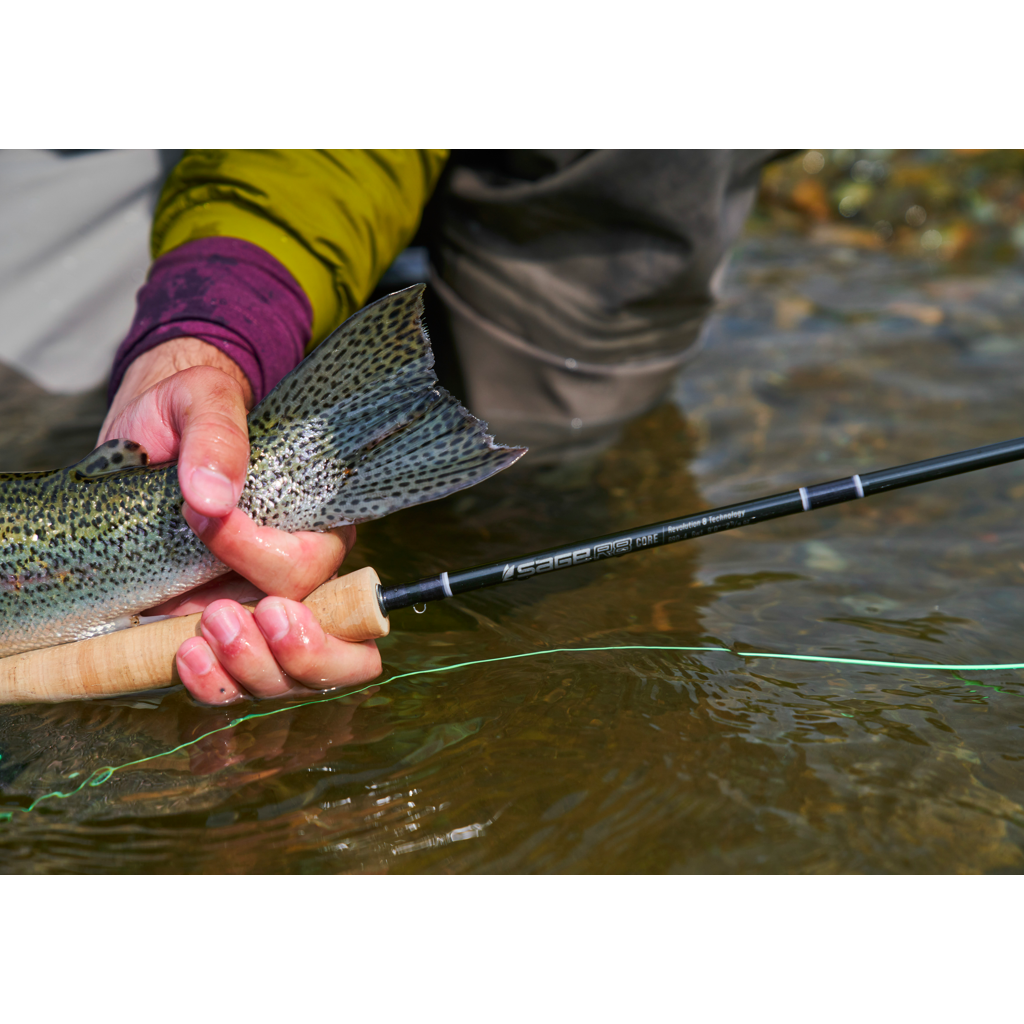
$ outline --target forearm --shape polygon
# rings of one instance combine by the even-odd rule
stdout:
[[[156,259],[138,296],[136,313],[128,334],[115,355],[110,384],[110,401],[121,388],[123,376],[145,355],[173,340],[192,337],[221,352],[245,377],[254,403],[259,401],[301,360],[310,334],[312,311],[304,292],[289,271],[269,254],[249,242],[227,237],[194,240]],[[213,365],[206,361],[193,365]]]
[[[152,249],[155,259],[200,240],[235,238],[259,247],[286,268],[307,297],[313,314],[309,342],[316,346],[338,324],[362,306],[382,274],[412,238],[448,155],[445,150],[307,150],[189,150],[167,179],[153,220]]]
[[[246,376],[253,403],[258,403],[326,333],[361,306],[380,275],[411,238],[447,155],[442,151],[191,150],[168,178],[155,215],[152,237],[154,263],[139,296],[134,322],[113,363],[109,395],[113,402],[127,370],[150,351],[174,339],[191,336],[219,350]]]

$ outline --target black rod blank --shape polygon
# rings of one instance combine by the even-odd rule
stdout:
[[[526,579],[546,573],[785,516],[1017,460],[1024,458],[1024,437],[866,474],[848,477],[629,530],[537,552],[518,558],[429,577],[410,584],[382,587],[379,596],[383,613],[421,603],[438,600],[486,586]]]

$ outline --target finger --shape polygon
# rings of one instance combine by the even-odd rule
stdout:
[[[200,622],[200,631],[223,670],[246,691],[256,697],[263,698],[281,696],[293,690],[294,683],[276,662],[263,635],[254,620],[252,614],[234,601],[225,600],[214,602],[203,612]]]
[[[204,516],[223,517],[237,505],[245,480],[248,465],[249,445],[244,397],[240,384],[226,373],[209,367],[193,367],[174,375],[159,393],[163,414],[181,436],[178,463],[179,482],[186,504]]]
[[[258,604],[254,613],[255,620],[277,663],[290,678],[308,687],[319,690],[367,683],[381,673],[381,657],[373,641],[348,642],[326,634],[309,608],[297,602],[269,596]]]
[[[241,511],[235,508],[222,519],[210,518],[198,514],[186,505],[182,510],[186,521],[215,556],[265,593],[300,600],[335,573],[355,540],[355,526],[345,526],[321,533],[301,532],[290,534],[272,527],[259,527]]]
[[[233,703],[244,695],[242,688],[221,667],[205,639],[201,637],[192,637],[181,643],[176,656],[176,663],[180,679],[191,695],[200,702],[213,705]]]

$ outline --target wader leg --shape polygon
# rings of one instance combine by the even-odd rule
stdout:
[[[502,151],[463,153],[456,151],[424,220],[434,268],[432,284],[445,307],[470,409],[487,421],[500,442],[529,445],[531,461],[556,461],[608,445],[625,423],[661,402],[670,393],[680,366],[693,355],[728,254],[754,201],[760,168],[775,153],[724,151]]]

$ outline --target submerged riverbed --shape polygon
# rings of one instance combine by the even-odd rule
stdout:
[[[944,664],[1024,662],[1023,465],[1010,465],[518,584],[393,614],[379,689],[298,707],[272,701],[218,710],[195,706],[180,689],[133,699],[0,709],[0,870],[11,872],[996,872],[1024,870],[1024,673],[893,670],[648,648],[693,646]],[[361,527],[351,567],[373,564],[386,582],[398,582],[824,480],[1024,435],[1024,269],[995,263],[956,270],[932,260],[797,238],[750,235],[736,254],[702,352],[684,369],[675,400],[637,421],[597,463],[569,472],[516,469],[468,492]],[[6,470],[64,465],[89,450],[103,412],[98,395],[56,400],[11,377],[0,382],[0,429]],[[469,668],[386,679],[469,661]],[[614,648],[554,654],[564,647]]]

